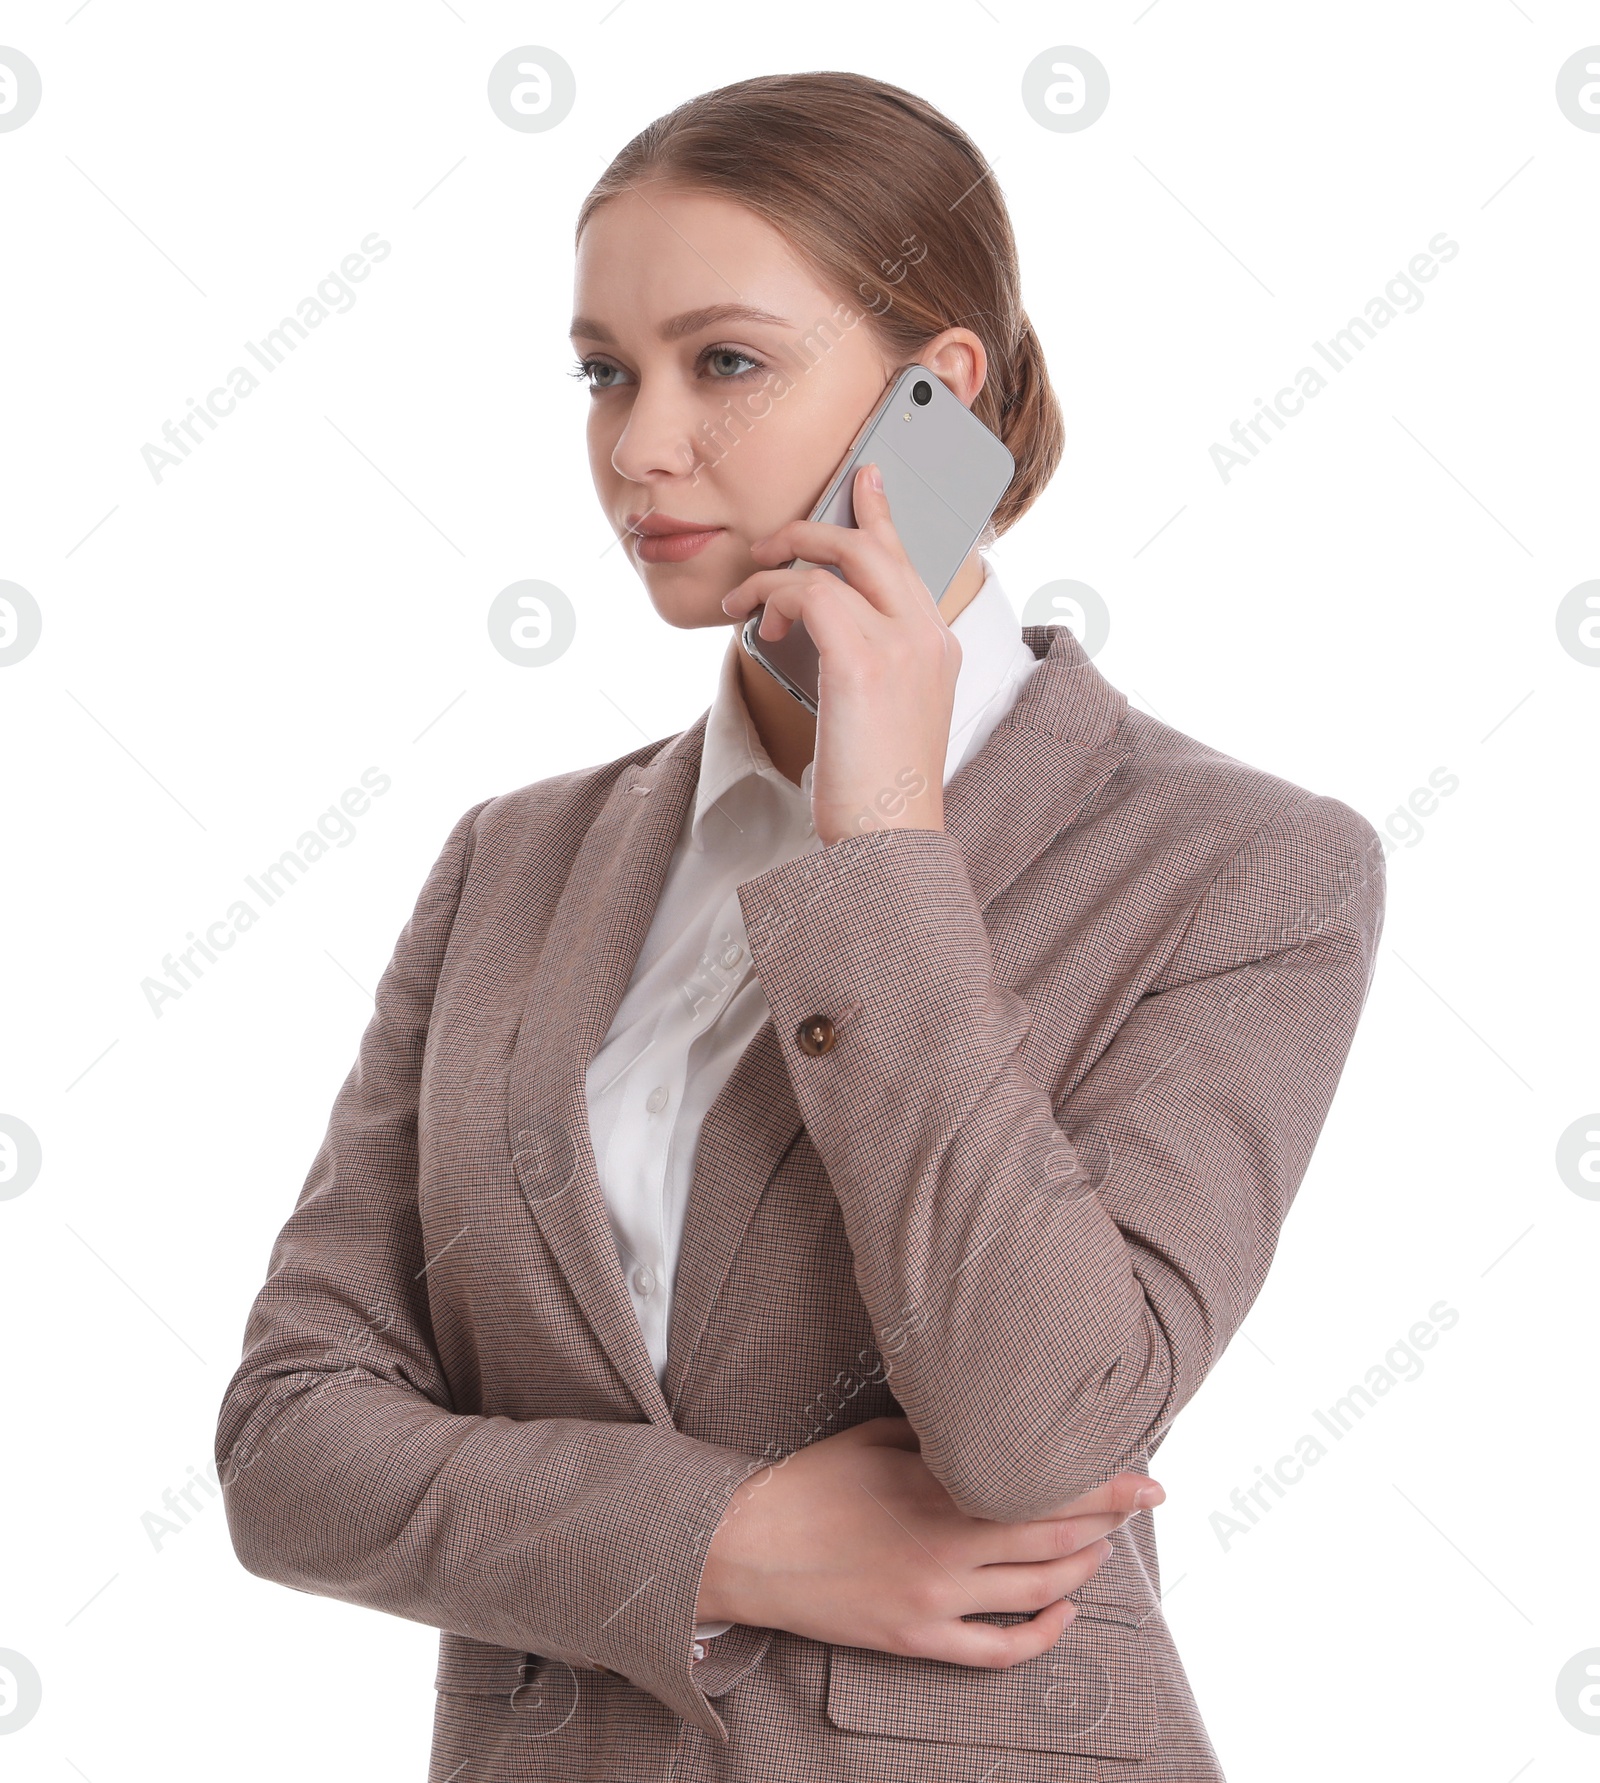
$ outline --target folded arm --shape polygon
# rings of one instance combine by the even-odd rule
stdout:
[[[655,1425],[559,1418],[526,1421],[456,1412],[430,1325],[417,1197],[419,1084],[432,1001],[466,871],[478,805],[456,822],[377,989],[376,1006],[295,1209],[275,1241],[269,1274],[248,1315],[242,1361],[224,1393],[215,1448],[233,1546],[248,1571],[297,1589],[368,1606],[482,1641],[620,1673],[720,1740],[727,1734],[701,1687],[726,1688],[725,1672],[750,1669],[766,1631],[736,1629],[697,1667],[692,1660],[692,1629],[701,1568],[725,1507],[742,1480],[769,1462]]]
[[[757,875],[739,888],[753,960],[772,1009],[799,1108],[836,1193],[895,1396],[920,1437],[925,1463],[966,1513],[1005,1522],[1034,1519],[1128,1467],[1141,1467],[1237,1330],[1257,1294],[1341,1073],[1373,967],[1384,905],[1381,846],[1366,820],[1335,799],[1306,796],[1241,844],[1208,884],[1166,966],[1056,1113],[1048,1091],[1021,1061],[1036,1016],[1028,1000],[995,980],[988,936],[956,839],[941,829],[882,830],[851,837]],[[1068,965],[1051,1064],[1071,1056],[1109,994],[1100,966],[1087,958],[1076,976]],[[820,1013],[834,1021],[834,1043],[819,1052],[801,1044],[802,1025]]]

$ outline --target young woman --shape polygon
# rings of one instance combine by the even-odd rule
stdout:
[[[751,79],[689,101],[624,147],[578,218],[575,337],[596,495],[667,625],[733,628],[711,706],[673,737],[475,804],[454,826],[381,980],[373,1018],[253,1309],[216,1438],[234,1546],[251,1572],[441,1629],[432,1780],[1091,1778],[1193,1783],[1222,1777],[1161,1611],[1149,1459],[1251,1308],[1336,1088],[1372,973],[1383,908],[1381,843],[1352,808],[1231,758],[1131,708],[1064,626],[1024,625],[976,546],[936,607],[909,564],[881,488],[858,475],[853,530],[803,520],[896,368],[920,361],[1006,441],[1018,468],[984,545],[1035,502],[1061,455],[1062,421],[1020,299],[1012,230],[985,162],[962,131],[914,95],[852,73]],[[822,656],[816,720],[744,653],[736,628],[759,604],[768,638],[803,619]]]

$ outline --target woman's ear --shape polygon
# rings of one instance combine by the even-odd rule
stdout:
[[[981,338],[969,328],[953,327],[932,337],[916,360],[936,373],[969,409],[981,390],[987,376],[987,355]]]

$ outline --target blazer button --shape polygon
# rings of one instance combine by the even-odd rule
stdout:
[[[802,1051],[812,1056],[819,1056],[831,1050],[835,1042],[836,1034],[834,1023],[828,1016],[819,1014],[807,1019],[799,1025],[796,1036],[797,1042]]]

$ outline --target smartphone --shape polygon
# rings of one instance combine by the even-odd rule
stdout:
[[[852,492],[856,470],[871,461],[880,467],[894,526],[913,565],[936,605],[983,530],[1015,474],[1015,459],[1000,439],[931,370],[915,364],[897,373],[853,440],[809,519],[854,527]],[[763,607],[750,613],[740,633],[744,650],[814,715],[818,710],[818,650],[801,621],[796,621],[782,639],[768,640],[757,635]],[[842,578],[838,566],[821,565]],[[810,561],[796,558],[783,568]]]

